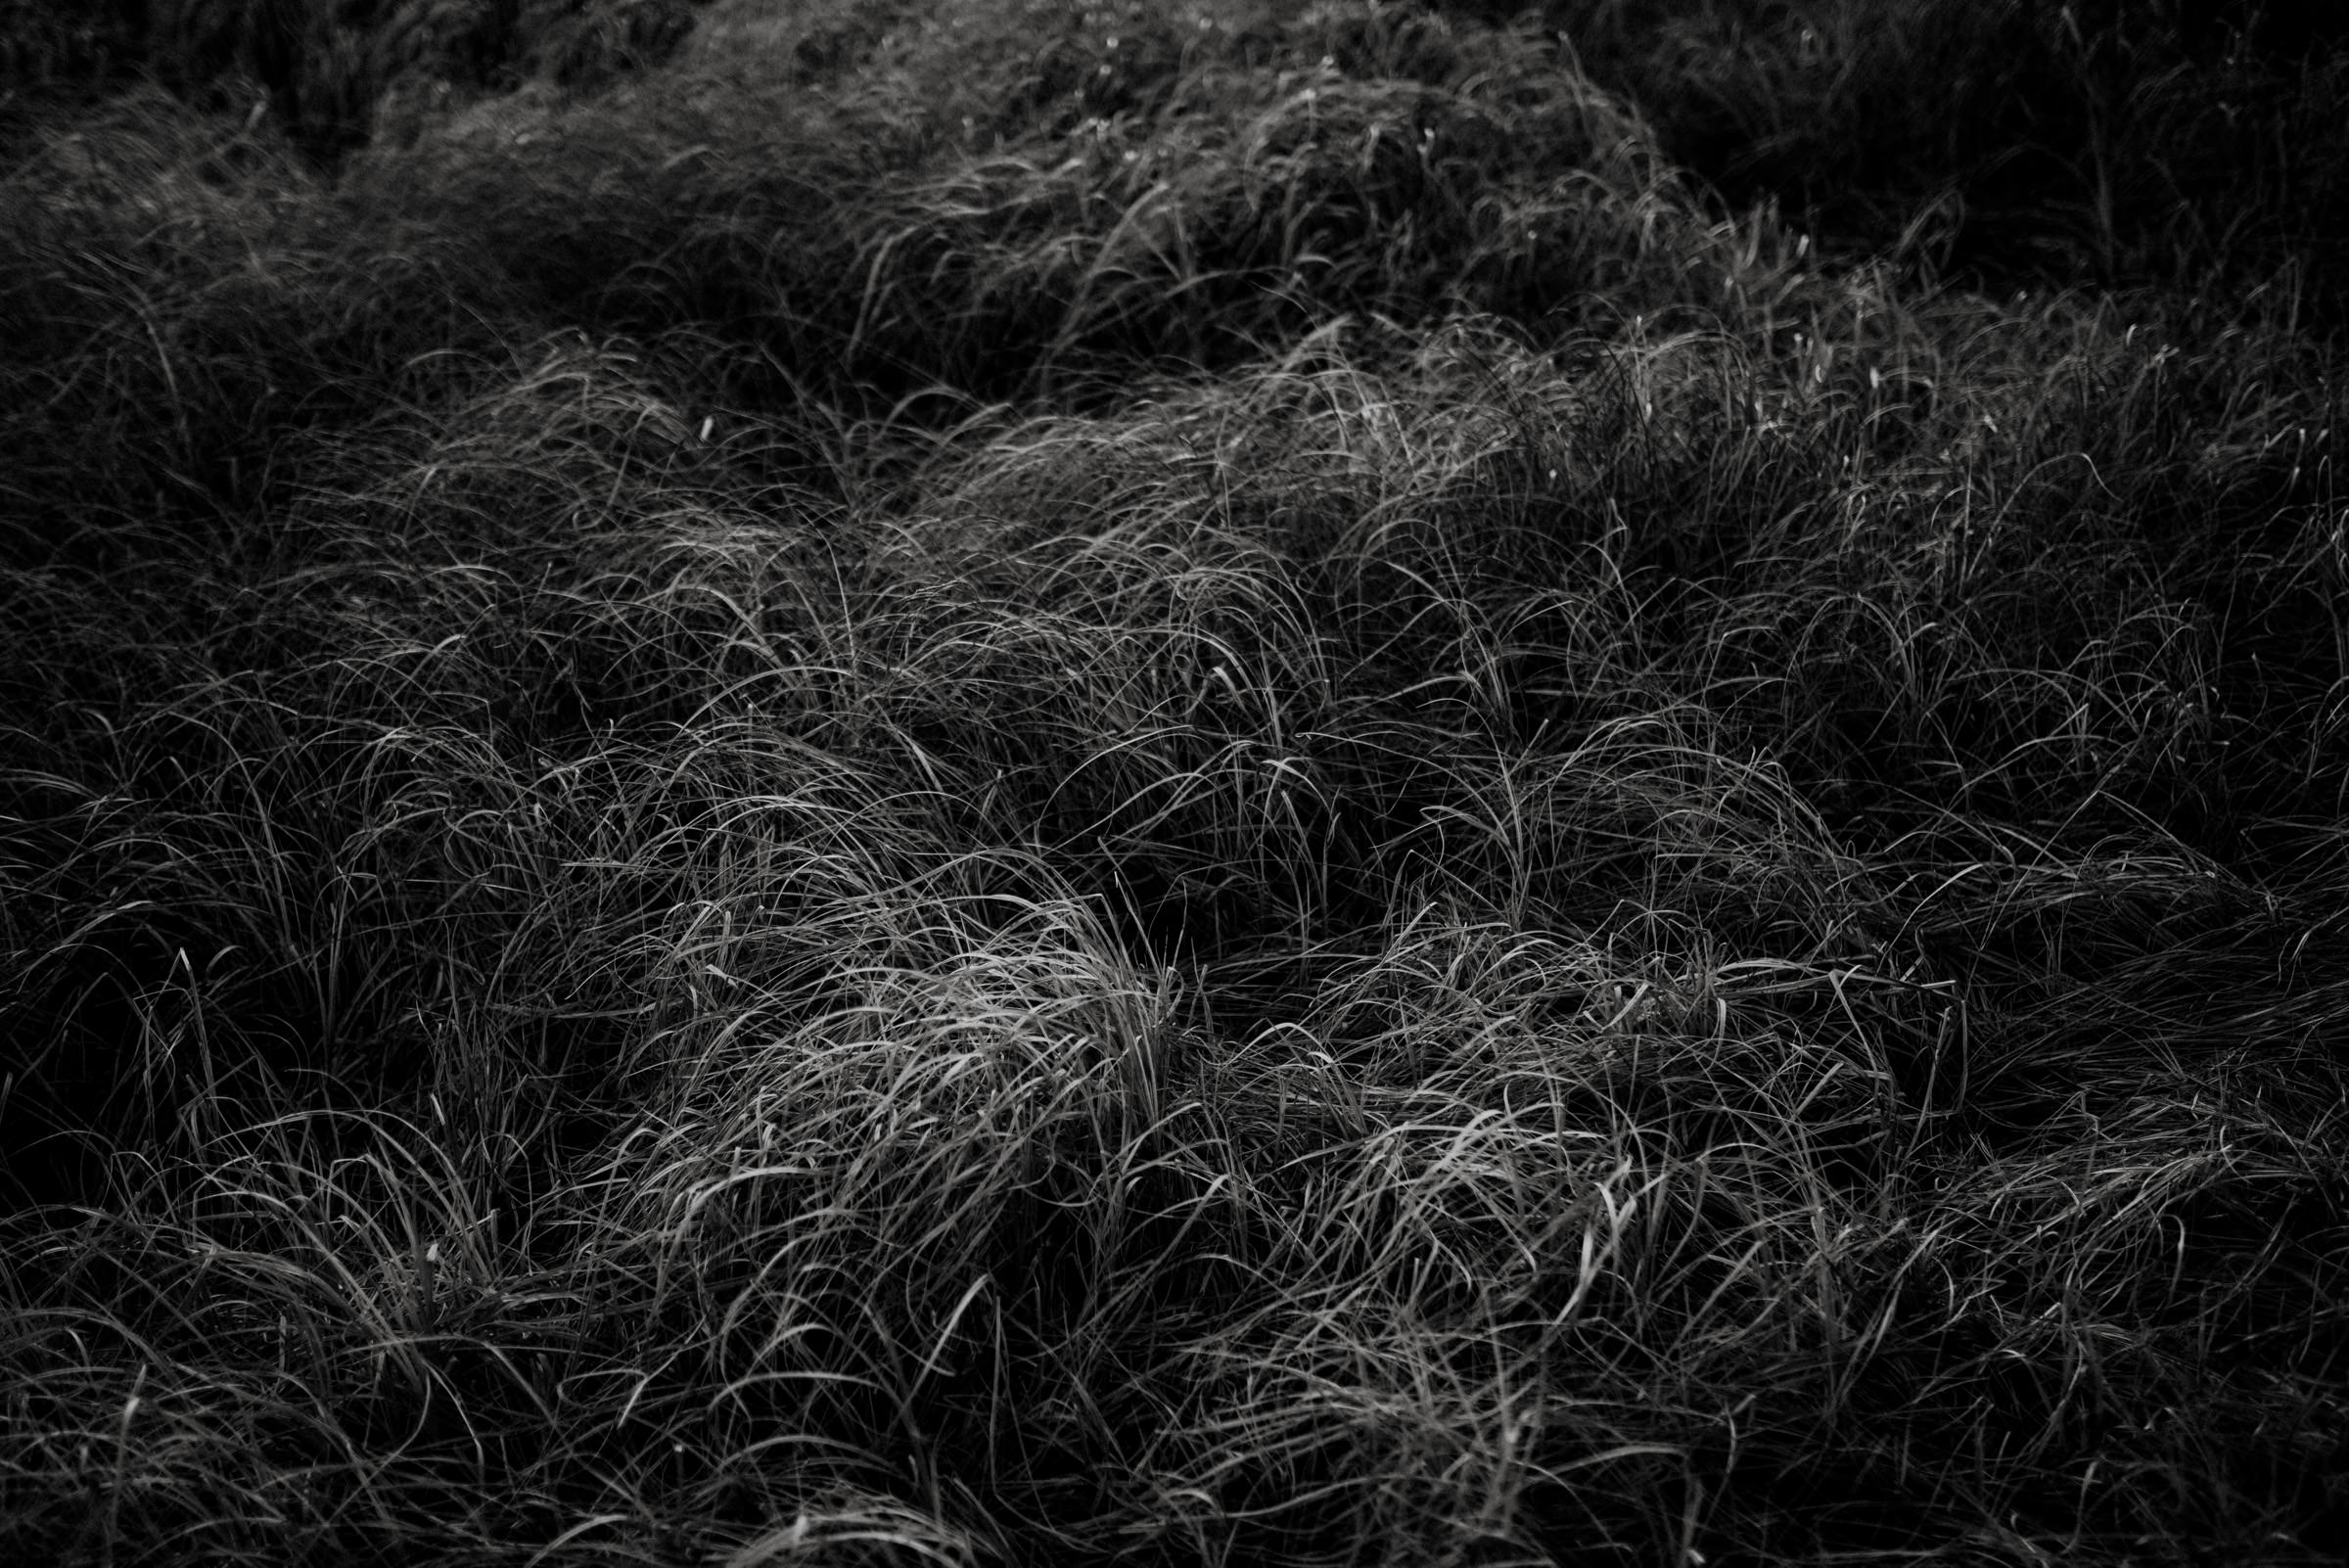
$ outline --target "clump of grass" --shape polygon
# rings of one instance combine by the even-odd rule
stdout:
[[[557,92],[596,91],[668,60],[692,25],[693,0],[361,0],[336,6],[302,0],[155,0],[94,8],[101,17],[80,26],[78,56],[91,53],[93,33],[192,105],[274,120],[311,165],[329,170],[379,134],[413,136],[421,119],[533,80]]]
[[[7,484],[28,526],[12,530],[5,550],[20,565],[90,566],[173,551],[274,547],[276,529],[255,519],[286,507],[298,449],[335,430],[381,417],[384,399],[431,402],[520,333],[531,334],[526,302],[460,234],[419,228],[353,230],[350,215],[278,142],[243,123],[222,124],[144,89],[43,138],[5,180],[15,224],[0,264],[9,355],[6,439],[25,454]]]
[[[0,11],[0,71],[9,85],[0,91],[0,134],[9,148],[21,130],[65,107],[102,95],[128,73],[139,52],[129,19],[108,8],[79,8],[64,11],[29,0],[14,0]]]
[[[0,1545],[44,1560],[1412,1561],[2323,1561],[2339,1546],[2343,991],[2323,960],[2344,928],[2338,386],[2326,342],[2272,295],[2220,313],[2211,285],[1989,295],[1717,194],[1663,159],[1614,45],[1392,5],[1066,8],[713,11],[665,74],[484,100],[320,171],[271,122],[141,91],[38,126],[5,179],[6,480],[0,679],[0,1130],[20,1201],[0,1231]]]
[[[1242,22],[1211,9],[1189,19],[1086,13],[1036,62],[995,53],[959,11],[886,36],[865,73],[812,80],[797,47],[689,60],[694,94],[523,110],[371,167],[379,200],[462,204],[506,255],[537,258],[534,285],[630,331],[690,316],[724,321],[801,377],[896,395],[941,381],[985,397],[1086,378],[1129,358],[1214,365],[1300,336],[1340,311],[1422,321],[1463,304],[1533,320],[1573,316],[1602,295],[1626,310],[1721,298],[1722,247],[1629,108],[1590,87],[1549,42],[1525,31],[1453,34],[1435,19],[1370,7]]]

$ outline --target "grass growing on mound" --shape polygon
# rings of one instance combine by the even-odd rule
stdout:
[[[569,73],[415,118],[328,167],[270,121],[144,88],[28,114],[0,192],[0,1130],[18,1198],[0,1232],[0,1551],[39,1560],[1251,1562],[2328,1561],[2343,1541],[2344,1084],[2349,648],[2334,348],[2277,288],[2221,310],[2209,271],[2161,287],[1979,292],[1937,282],[1878,231],[1865,163],[1842,208],[1782,139],[1736,164],[1847,227],[1816,240],[1670,162],[1673,75],[1606,16],[1552,32],[1389,4],[989,5],[707,9],[663,69]],[[1839,44],[1869,60],[1908,46],[1852,16]]]

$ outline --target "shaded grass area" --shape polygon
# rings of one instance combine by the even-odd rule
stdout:
[[[266,82],[268,113],[138,81],[16,117],[0,245],[0,1133],[18,1199],[0,1236],[0,1547],[61,1561],[2328,1562],[2343,1546],[2349,720],[2340,390],[2291,181],[2243,194],[2267,238],[2229,260],[2181,242],[2197,208],[2109,208],[2111,245],[2031,218],[2077,286],[2012,288],[1907,241],[1910,158],[1849,169],[1752,117],[1877,127],[1897,102],[1792,84],[1773,55],[1672,52],[1741,11],[1685,6],[1654,36],[1601,7],[1508,23],[1390,6],[711,5],[646,61],[590,72],[513,52],[515,90],[394,105],[331,153],[289,112],[317,70]],[[1846,59],[1905,58],[1907,25],[2011,52],[2010,16],[1918,7],[1834,36]],[[2275,113],[2312,117],[2338,61],[2313,52]],[[2128,15],[2080,34],[2096,60],[2132,57]],[[2281,71],[2256,29],[2213,69]],[[1966,135],[2017,137],[1994,83]]]
[[[1738,203],[1779,199],[1861,253],[1889,255],[1919,272],[2009,287],[2041,281],[2156,284],[2188,296],[2272,288],[2337,330],[2345,168],[2340,146],[2343,20],[2323,11],[2240,0],[2103,0],[2054,7],[2010,3],[1690,0],[1647,7],[1609,0],[1554,0],[1541,9],[1545,23],[1565,30],[1592,76],[1634,97],[1655,115],[1666,147]]]

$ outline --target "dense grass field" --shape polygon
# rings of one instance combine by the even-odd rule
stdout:
[[[918,1564],[2324,1564],[2349,1545],[2349,43],[2251,6],[2164,0],[1567,0],[1518,7],[1392,0],[164,0],[76,8],[4,0],[0,38],[0,1560],[11,1563]]]

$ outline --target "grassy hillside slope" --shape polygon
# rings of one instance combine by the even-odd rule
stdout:
[[[150,4],[0,13],[0,1558],[31,1562],[888,1563],[2326,1563],[2349,1543],[2349,504],[2339,490],[2344,51],[2245,6],[1565,0],[1528,10],[1340,0],[713,0],[709,3]]]

